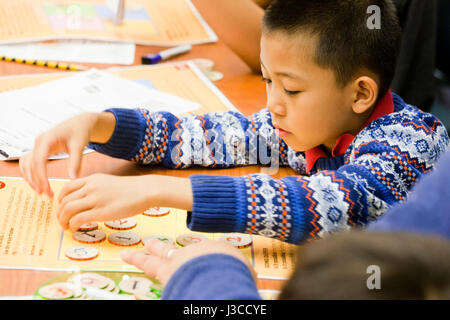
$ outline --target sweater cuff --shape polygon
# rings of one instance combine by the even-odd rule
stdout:
[[[200,256],[186,262],[171,276],[163,291],[162,300],[260,300],[256,285],[249,268],[240,260],[230,255],[217,253]]]
[[[188,212],[187,219],[187,227],[193,231],[204,232],[245,232],[246,215],[245,182],[242,177],[234,177],[215,175],[191,175],[189,178],[191,182],[193,194],[193,208],[192,212]]]
[[[116,121],[115,128],[113,134],[108,142],[104,144],[96,143],[90,143],[88,147],[100,153],[108,155],[112,157],[130,160],[130,159],[134,158],[140,147],[142,142],[145,129],[145,120],[139,110],[140,109],[132,109],[112,108],[104,111],[105,112],[110,112],[114,114]]]

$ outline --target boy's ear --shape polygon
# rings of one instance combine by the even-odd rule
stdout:
[[[377,99],[378,93],[378,86],[376,82],[373,78],[366,76],[361,76],[354,81],[354,97],[352,107],[353,112],[357,114],[361,114],[365,112],[371,108],[375,103]]]

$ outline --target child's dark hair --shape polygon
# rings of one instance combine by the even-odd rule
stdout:
[[[282,31],[294,36],[296,32],[304,32],[317,38],[315,61],[319,66],[333,70],[338,84],[344,86],[349,82],[358,70],[365,68],[375,73],[379,78],[378,98],[382,97],[388,90],[393,77],[401,39],[401,30],[393,3],[389,0],[274,0],[266,10],[263,21],[263,33]],[[369,28],[373,24],[368,24],[369,18],[375,13],[367,9],[374,5],[379,8],[380,18],[380,28]]]
[[[338,299],[445,299],[450,299],[450,243],[447,239],[436,236],[407,233],[356,231],[341,233],[314,242],[299,248],[297,264],[294,272],[283,288],[279,298],[283,300]],[[371,276],[375,276],[375,272],[379,272],[379,282],[377,287]]]

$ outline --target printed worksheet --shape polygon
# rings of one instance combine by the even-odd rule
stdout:
[[[135,237],[141,240],[151,236],[156,236],[164,240],[170,239],[174,241],[180,236],[188,234],[188,238],[194,239],[202,236],[211,239],[218,240],[225,234],[215,233],[201,233],[190,231],[186,226],[187,211],[170,208],[168,214],[157,216],[150,216],[144,212],[133,217],[134,223],[125,230],[120,230],[120,223],[110,224],[98,221],[96,231],[86,231],[84,236],[80,237],[71,231],[63,231],[57,220],[56,215],[58,208],[57,196],[67,180],[50,179],[50,184],[56,195],[52,201],[45,196],[38,196],[27,184],[22,178],[0,177],[0,247],[0,268],[17,269],[60,270],[89,269],[116,271],[139,271],[134,267],[126,264],[121,260],[119,255],[121,250],[144,251],[143,241],[136,241],[130,238]],[[246,255],[256,271],[259,278],[274,279],[287,279],[295,267],[297,246],[284,243],[280,241],[255,235],[251,235],[251,244],[239,249]],[[97,252],[95,256],[90,256],[87,247]],[[93,239],[99,234],[103,234],[99,240]],[[80,259],[87,256],[87,260],[74,260],[73,257]],[[84,252],[75,250],[82,245]],[[240,238],[238,234],[234,234],[233,237]]]
[[[78,39],[132,42],[136,44],[151,45],[165,45],[172,46],[176,44],[189,43],[193,44],[213,42],[217,41],[217,37],[200,15],[193,5],[190,0],[126,0],[123,23],[115,25],[115,13],[108,6],[106,0],[1,0],[0,5],[0,43],[7,43],[64,39]]]

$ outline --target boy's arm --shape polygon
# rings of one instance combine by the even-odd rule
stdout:
[[[106,144],[92,143],[89,146],[97,151],[114,157],[121,158],[145,164],[161,164],[170,168],[184,168],[195,165],[224,168],[240,165],[260,164],[275,167],[289,164],[301,173],[305,166],[303,154],[296,153],[277,137],[268,110],[264,109],[247,118],[238,112],[226,112],[208,113],[201,116],[192,115],[178,117],[168,112],[153,112],[143,109],[107,109],[114,115],[116,122],[114,132]]]
[[[266,175],[257,174],[240,177],[234,177],[203,175],[194,175],[190,177],[193,193],[193,207],[188,216],[188,227],[193,230],[207,232],[238,232],[263,235],[296,244],[313,240],[340,231],[358,227],[363,227],[383,214],[390,205],[405,200],[412,185],[425,173],[432,169],[439,156],[448,148],[449,139],[444,127],[437,119],[430,115],[419,113],[418,117],[412,119],[406,111],[403,119],[396,115],[389,119],[380,119],[378,124],[372,124],[354,140],[345,156],[347,162],[336,171],[321,171],[311,176],[289,177],[278,180]],[[383,132],[375,127],[383,123]]]

